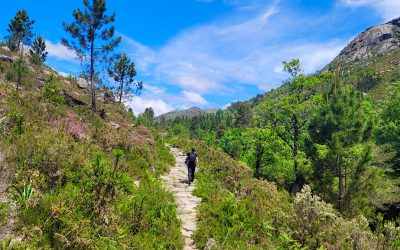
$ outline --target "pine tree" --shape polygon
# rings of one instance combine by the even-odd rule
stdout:
[[[114,64],[108,71],[109,72],[109,76],[113,78],[115,82],[119,83],[118,91],[119,99],[119,103],[123,102],[122,101],[122,97],[124,93],[131,93],[138,94],[143,87],[143,82],[136,82],[133,90],[130,85],[134,82],[134,78],[136,75],[135,64],[128,59],[125,53],[120,55],[118,59]]]
[[[314,145],[311,159],[313,159],[315,170],[315,182],[320,184],[319,190],[323,190],[330,191],[330,196],[334,196],[334,190],[330,190],[337,179],[337,206],[340,212],[344,212],[345,197],[348,192],[348,186],[355,187],[371,157],[371,148],[369,144],[373,127],[371,119],[365,114],[361,94],[352,90],[350,86],[346,86],[337,80],[332,86],[330,91],[325,96],[325,100],[317,110],[310,120],[309,129],[310,137]],[[352,185],[346,185],[351,181]],[[349,200],[345,203],[349,204]]]
[[[290,73],[292,77],[287,80],[285,84],[285,93],[278,98],[267,98],[265,102],[259,106],[260,118],[261,118],[259,123],[261,127],[272,127],[278,136],[285,141],[292,150],[293,168],[296,179],[291,191],[294,193],[299,192],[304,184],[306,178],[299,165],[299,158],[301,139],[306,131],[308,119],[308,110],[312,105],[312,98],[316,92],[318,86],[324,77],[311,76],[307,77],[301,73],[301,65],[299,59],[295,59],[289,62],[283,62],[284,67],[284,71]]]
[[[147,118],[151,125],[154,121],[154,118],[155,114],[153,108],[149,107],[147,108],[146,108],[144,112],[144,116]]]
[[[63,45],[75,51],[83,63],[84,62],[89,62],[90,68],[89,72],[91,87],[91,106],[94,111],[96,108],[96,98],[94,78],[95,74],[95,63],[108,61],[107,54],[110,52],[120,43],[121,37],[114,38],[115,29],[114,26],[106,26],[115,21],[115,13],[109,16],[105,14],[107,9],[105,0],[83,0],[84,10],[76,9],[73,12],[73,16],[75,20],[69,25],[64,22],[64,28],[72,37],[71,42],[64,38],[62,41]]]
[[[23,51],[23,44],[28,46],[31,44],[31,40],[34,35],[32,31],[32,25],[36,22],[30,19],[26,10],[20,10],[9,23],[7,31],[11,34],[5,37],[7,41],[7,46],[13,51]]]
[[[250,125],[251,123],[252,115],[252,111],[249,105],[250,104],[248,104],[244,102],[236,102],[232,104],[230,108],[231,109],[234,111],[235,115],[235,120],[234,125],[237,127],[246,127]]]
[[[27,78],[29,74],[29,70],[28,67],[23,58],[19,57],[16,61],[12,63],[10,67],[6,72],[5,77],[6,75],[6,80],[13,82],[16,84],[16,91],[18,94],[19,90],[19,87],[25,83]]]
[[[393,171],[392,175],[397,178],[400,177],[400,115],[400,90],[398,87],[387,99],[383,106],[382,114],[379,128],[378,139],[379,144],[385,144],[390,145],[391,149],[397,154],[390,160],[393,165]]]
[[[48,54],[48,52],[46,52],[46,45],[44,39],[39,35],[35,40],[32,45],[32,47],[29,52],[30,54],[30,61],[36,65],[41,66],[45,61]]]

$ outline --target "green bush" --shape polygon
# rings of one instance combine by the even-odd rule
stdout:
[[[63,104],[64,102],[64,98],[61,94],[61,88],[59,87],[59,83],[55,75],[51,74],[46,78],[45,84],[42,90],[42,97],[48,102],[55,104]]]
[[[0,226],[2,226],[6,223],[7,223],[8,218],[9,220],[8,213],[8,204],[3,202],[1,202],[0,205]]]

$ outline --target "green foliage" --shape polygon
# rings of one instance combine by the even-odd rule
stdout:
[[[34,41],[32,45],[32,47],[29,52],[29,58],[32,63],[36,65],[41,66],[45,61],[48,54],[48,52],[46,52],[46,45],[44,39],[39,35]]]
[[[26,10],[19,10],[13,18],[8,25],[8,29],[7,30],[10,34],[6,37],[7,41],[7,45],[11,50],[16,51],[23,51],[23,45],[30,45],[32,37],[33,37],[32,26],[36,21],[30,19]]]
[[[395,166],[394,171],[394,176],[400,176],[400,123],[400,88],[396,88],[390,95],[386,102],[384,104],[381,116],[382,117],[376,135],[377,139],[380,144],[389,144],[393,150],[397,154],[392,160]]]
[[[29,75],[29,71],[28,67],[23,58],[19,57],[16,61],[14,61],[6,72],[5,76],[7,81],[14,82],[16,85],[16,91],[18,94],[19,90],[20,85],[26,85],[26,82]]]
[[[109,76],[113,78],[115,82],[119,84],[118,90],[119,96],[119,103],[121,103],[123,94],[129,93],[133,93],[135,95],[140,94],[140,92],[143,87],[143,82],[136,82],[134,87],[132,90],[131,84],[134,83],[134,78],[136,75],[135,64],[128,59],[125,53],[118,57],[118,61],[116,61],[112,67],[108,69]]]
[[[196,187],[194,194],[202,198],[198,213],[198,228],[194,236],[197,247],[203,248],[210,238],[216,240],[216,249],[238,249],[252,247],[252,249],[270,249],[275,247],[275,227],[274,222],[279,216],[279,214],[287,210],[287,201],[288,195],[284,192],[278,192],[275,186],[268,182],[259,180],[252,178],[252,171],[244,165],[232,159],[220,150],[206,147],[204,144],[198,142],[172,139],[171,144],[182,147],[186,151],[193,146],[195,147],[200,159],[201,168],[197,175]]]
[[[48,102],[55,104],[63,104],[64,102],[64,98],[61,94],[61,89],[59,85],[59,81],[57,79],[55,75],[51,74],[46,78],[45,85],[42,90],[42,97]]]
[[[13,247],[12,241],[12,237],[8,237],[2,241],[0,241],[0,250],[10,250],[17,249]]]
[[[8,218],[9,220],[8,215],[9,211],[8,210],[8,204],[3,202],[0,202],[0,226],[2,226],[6,223],[7,223]]]
[[[153,108],[149,107],[150,108],[146,108],[144,112],[139,115],[136,120],[138,124],[144,125],[144,126],[148,127],[152,127],[154,124],[154,116],[155,116]]]
[[[302,71],[302,66],[299,59],[294,59],[289,62],[283,61],[283,66],[284,64],[283,70],[288,73],[291,74],[292,78],[296,78]]]
[[[290,156],[291,150],[283,140],[271,129],[249,129],[245,130],[237,129],[231,129],[226,131],[224,136],[220,140],[219,146],[231,156],[244,162],[254,170],[256,178],[263,178],[275,182],[281,186],[287,186],[293,182],[295,174],[291,166],[293,162]]]
[[[23,129],[23,124],[24,118],[23,114],[16,112],[12,112],[8,114],[8,116],[13,126],[11,133],[16,135],[20,135],[22,134],[24,130]]]
[[[30,180],[28,184],[24,184],[22,189],[14,185],[10,186],[10,189],[14,190],[14,199],[19,203],[22,208],[25,208],[27,204],[31,198],[34,190],[32,185],[32,181]]]
[[[324,202],[317,195],[312,195],[310,187],[305,185],[300,193],[297,193],[293,204],[293,209],[288,218],[289,226],[287,234],[305,246],[315,249],[322,246],[328,249],[335,246],[344,249],[372,249],[377,240],[369,229],[367,220],[361,216],[348,221],[342,218],[331,205]]]
[[[250,125],[252,120],[252,111],[250,107],[247,103],[241,102],[236,102],[232,104],[231,105],[229,109],[232,110],[235,116],[234,126],[237,127],[246,127]]]
[[[353,91],[349,87],[337,82],[332,84],[330,92],[326,94],[325,101],[317,110],[311,119],[309,127],[310,138],[315,145],[310,154],[313,160],[314,166],[315,182],[318,188],[325,198],[331,201],[338,199],[338,207],[340,212],[344,212],[346,206],[348,210],[353,207],[352,201],[359,190],[360,182],[360,177],[366,169],[371,159],[371,146],[370,141],[373,128],[373,117],[364,110],[361,94]],[[337,188],[331,188],[337,182]],[[338,197],[334,194],[338,192]],[[348,185],[353,188],[348,188]]]
[[[99,63],[108,60],[107,55],[110,52],[120,43],[121,37],[114,38],[115,28],[109,25],[115,21],[115,13],[110,16],[106,15],[106,0],[101,0],[97,1],[93,0],[83,0],[84,7],[83,10],[77,9],[73,12],[74,21],[70,24],[64,23],[64,28],[72,37],[71,42],[64,38],[62,40],[62,44],[68,48],[75,51],[81,60],[90,63],[90,73],[89,71],[91,86],[91,106],[94,111],[96,108],[96,99],[94,79],[96,74],[95,69],[95,63]]]
[[[333,206],[324,202],[317,196],[312,194],[310,188],[307,184],[291,203],[287,193],[283,191],[278,191],[274,185],[268,182],[252,178],[252,173],[244,166],[226,156],[222,151],[209,148],[203,144],[195,141],[178,140],[171,138],[171,144],[182,147],[185,151],[193,146],[197,149],[201,162],[201,167],[197,177],[196,187],[194,194],[202,198],[198,218],[198,228],[194,236],[198,248],[203,248],[210,238],[216,240],[216,249],[248,248],[250,245],[252,249],[329,249],[333,248],[348,249],[394,249],[398,241],[398,228],[393,223],[381,222],[381,233],[373,232],[369,229],[369,224],[366,218],[362,216],[356,216],[352,219],[347,219],[341,216]]]
[[[291,152],[286,155],[291,155],[293,167],[288,179],[285,180],[287,188],[290,188],[292,192],[298,192],[303,184],[301,180],[305,177],[308,177],[312,172],[305,154],[305,150],[304,139],[307,138],[307,125],[309,118],[309,110],[318,100],[317,90],[322,83],[330,76],[326,75],[318,75],[306,76],[301,73],[301,66],[299,60],[294,60],[289,63],[284,62],[284,69],[291,74],[293,78],[287,80],[283,93],[278,97],[267,98],[262,104],[258,106],[257,111],[256,122],[260,127],[272,129],[275,137],[279,137],[281,142],[284,142]]]
[[[357,89],[364,92],[370,91],[372,89],[376,86],[382,83],[383,80],[381,75],[376,71],[378,70],[372,67],[364,67],[366,68],[359,69],[355,74],[355,84]]]

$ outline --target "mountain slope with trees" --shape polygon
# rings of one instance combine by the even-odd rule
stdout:
[[[300,196],[304,197],[305,187],[311,188],[312,192],[335,209],[346,219],[364,217],[372,233],[379,233],[378,226],[387,223],[394,223],[398,232],[400,209],[400,180],[398,174],[397,125],[396,106],[400,83],[398,63],[400,47],[396,44],[394,34],[392,39],[384,39],[380,42],[389,42],[393,46],[377,45],[381,48],[388,48],[370,54],[361,60],[335,60],[330,64],[331,70],[318,72],[310,75],[304,75],[301,70],[301,63],[298,59],[283,63],[284,70],[291,75],[282,86],[263,95],[254,98],[248,102],[235,102],[225,111],[218,110],[216,114],[199,116],[188,119],[176,119],[168,122],[163,126],[171,136],[183,137],[203,140],[209,147],[221,149],[230,156],[250,167],[254,178],[275,182],[279,189],[284,189],[296,197]],[[398,18],[388,23],[368,30],[349,45],[354,48],[366,48],[351,45],[359,42],[360,37],[376,37],[365,33],[378,31],[385,27],[391,27],[391,33],[396,34]],[[289,235],[307,246],[311,246],[292,231]],[[374,41],[363,40],[362,43],[375,45]],[[392,243],[398,244],[397,237]]]

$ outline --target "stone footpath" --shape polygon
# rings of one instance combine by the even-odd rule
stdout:
[[[194,188],[193,184],[189,185],[187,181],[187,167],[184,162],[186,158],[186,155],[182,153],[182,151],[176,148],[170,148],[171,152],[176,158],[176,165],[173,167],[168,175],[162,177],[166,186],[167,190],[174,194],[176,200],[178,217],[179,217],[182,223],[181,231],[185,239],[185,244],[183,249],[188,250],[197,249],[191,237],[193,233],[196,229],[196,208],[199,204],[201,199],[193,195],[192,192]]]

